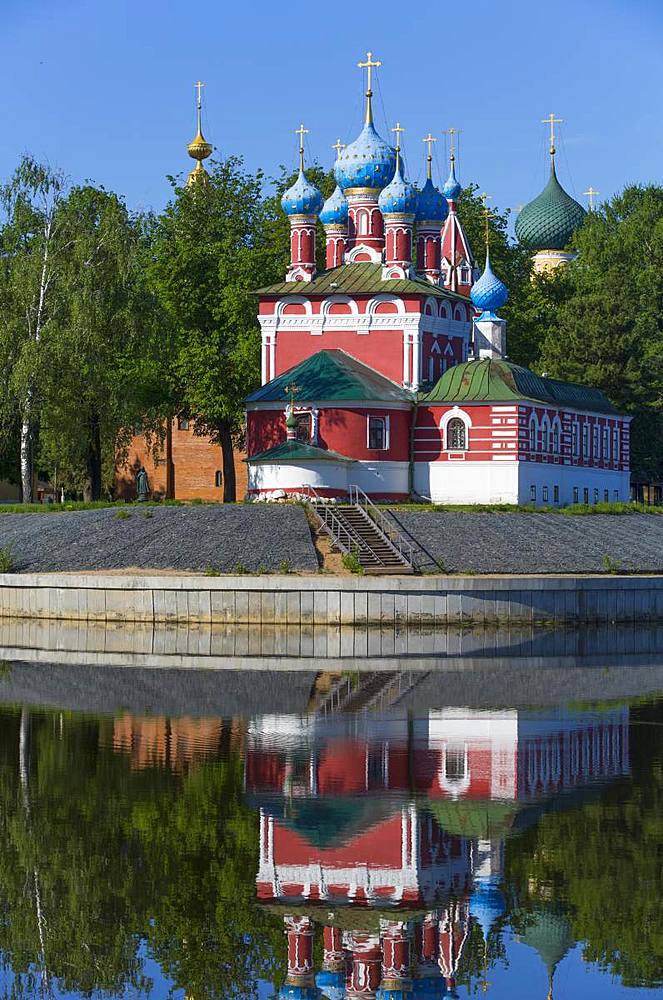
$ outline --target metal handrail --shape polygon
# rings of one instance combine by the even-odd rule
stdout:
[[[365,492],[356,485],[349,485],[350,502],[362,509],[366,514],[376,525],[383,535],[386,541],[407,563],[412,568],[414,564],[414,555],[413,548],[387,520],[379,509]]]
[[[354,550],[358,549],[369,556],[373,561],[377,561],[375,555],[365,541],[352,529],[343,524],[335,513],[332,507],[324,503],[324,500],[310,484],[303,484],[303,490],[313,499],[319,501],[320,506],[313,509],[323,528],[337,547],[345,554],[349,554]]]

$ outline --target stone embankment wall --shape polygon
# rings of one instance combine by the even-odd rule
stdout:
[[[201,622],[305,625],[444,625],[452,623],[501,623],[630,622],[663,621],[663,577],[651,576],[432,577],[255,576],[230,576],[215,578],[187,576],[129,576],[25,574],[0,576],[0,616],[93,621]]]

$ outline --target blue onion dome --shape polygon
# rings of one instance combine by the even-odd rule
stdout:
[[[447,990],[445,981],[442,975],[438,973],[437,975],[431,975],[419,978],[415,978],[413,982],[413,1000],[439,1000],[446,995]]]
[[[497,878],[488,877],[481,879],[471,895],[469,903],[469,913],[480,926],[486,941],[493,926],[506,912],[506,905]]]
[[[489,254],[487,251],[485,268],[482,274],[472,287],[470,293],[470,297],[476,309],[485,312],[494,313],[508,302],[508,290],[504,283],[494,274],[491,267]]]
[[[286,983],[281,988],[278,994],[279,1000],[320,1000],[320,992],[316,986],[310,986],[294,985]]]
[[[570,196],[562,187],[557,178],[553,160],[549,181],[542,192],[522,209],[517,218],[515,226],[515,233],[520,243],[532,250],[563,250],[586,217],[585,209]]]
[[[328,970],[320,970],[315,977],[316,984],[323,996],[327,1000],[342,1000],[345,995],[345,973],[341,971],[335,972]]]
[[[303,170],[300,169],[299,174],[295,182],[283,195],[281,201],[281,207],[286,215],[318,215],[323,205],[323,197],[318,188],[308,180]]]
[[[397,988],[381,987],[376,991],[376,1000],[411,1000],[412,993],[411,984],[409,983]]]
[[[378,200],[378,206],[383,214],[415,214],[418,206],[419,194],[415,186],[406,181],[403,177],[400,163],[390,183],[381,191]]]
[[[354,188],[363,187],[378,189],[383,188],[393,176],[396,162],[396,151],[378,135],[372,123],[365,124],[357,139],[342,150],[335,164],[334,171],[337,182],[343,191]]]
[[[342,225],[347,224],[348,220],[348,202],[338,184],[331,196],[325,201],[320,214],[320,220],[323,225],[335,224]]]
[[[448,215],[449,208],[447,200],[433,184],[431,178],[427,178],[426,182],[418,197],[416,216],[417,221],[421,222],[428,221],[440,223],[444,222]]]
[[[442,188],[442,192],[447,201],[456,201],[460,195],[462,190],[461,184],[457,179],[455,173],[455,162],[452,158],[450,169],[450,174]]]

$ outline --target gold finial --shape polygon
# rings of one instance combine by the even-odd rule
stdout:
[[[437,138],[432,136],[429,130],[428,135],[422,141],[427,144],[428,148],[427,157],[427,179],[432,180],[432,163],[433,157],[432,153],[433,143],[437,141]]]
[[[486,250],[487,254],[489,250],[490,232],[489,220],[494,217],[495,213],[490,210],[486,203],[487,201],[492,199],[493,197],[484,192],[479,196],[483,204],[482,212],[484,217],[484,227]]]
[[[345,148],[345,144],[341,143],[340,138],[338,138],[335,144],[333,144],[331,148],[336,149],[337,159],[339,158],[340,154]]]
[[[450,149],[450,160],[453,165],[455,158],[455,141],[454,137],[461,134],[461,130],[455,128],[451,126],[449,129],[445,130],[443,134],[449,135]]]
[[[596,190],[590,185],[589,189],[583,193],[589,200],[589,210],[592,211],[594,210],[594,198],[601,193]]]
[[[549,150],[551,158],[553,159],[556,151],[555,146],[555,130],[554,128],[555,124],[563,123],[563,119],[555,118],[555,114],[551,112],[547,118],[542,120],[542,123],[550,126],[550,145]]]
[[[298,393],[300,389],[296,382],[288,383],[284,388],[286,393],[288,393],[290,397],[290,404],[291,408],[294,407],[295,398]]]
[[[188,186],[199,180],[207,180],[208,176],[207,172],[203,165],[202,161],[209,157],[213,151],[213,146],[207,142],[203,135],[201,124],[202,96],[202,88],[206,85],[199,80],[194,86],[197,91],[197,133],[194,139],[187,147],[188,154],[194,159],[198,161],[195,168],[190,172],[188,180]]]
[[[400,151],[401,153],[400,136],[405,130],[400,124],[400,122],[397,122],[395,127],[390,130],[396,134],[396,143],[395,147],[396,155],[396,172],[398,172],[400,167]]]
[[[365,124],[373,124],[372,103],[372,69],[381,67],[382,63],[380,60],[373,60],[373,52],[367,51],[367,60],[358,62],[358,68],[367,68],[366,112],[365,115]]]
[[[304,127],[303,122],[298,129],[294,131],[299,137],[300,142],[299,145],[300,171],[303,172],[304,170],[304,135],[308,134],[309,130]]]

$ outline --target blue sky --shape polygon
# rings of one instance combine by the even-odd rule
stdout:
[[[425,0],[415,5],[387,1],[349,5],[208,0],[3,0],[0,66],[2,133],[0,177],[6,177],[25,150],[62,168],[76,181],[91,179],[125,195],[131,208],[160,208],[170,195],[165,175],[191,168],[184,147],[194,134],[194,81],[206,81],[205,131],[222,153],[242,153],[250,169],[261,166],[272,175],[280,163],[295,164],[297,124],[302,121],[309,127],[308,154],[329,165],[334,139],[352,140],[361,125],[362,79],[356,64],[369,47],[382,60],[375,118],[382,133],[398,119],[405,127],[404,144],[410,175],[421,178],[424,167],[423,135],[453,126],[461,129],[460,179],[477,181],[499,208],[518,206],[536,194],[547,178],[546,131],[540,120],[553,110],[563,120],[559,143],[559,178],[578,197],[591,184],[607,197],[629,181],[662,181],[663,120],[660,109],[663,68],[663,4],[658,0],[559,0],[554,4],[522,0],[474,0],[471,5]],[[443,160],[443,138],[437,144],[438,160]],[[438,176],[446,173],[446,163],[438,163]]]

